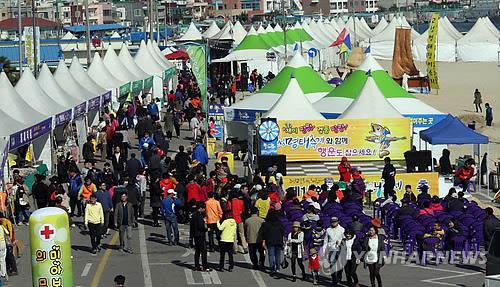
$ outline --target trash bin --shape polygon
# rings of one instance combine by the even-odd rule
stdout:
[[[473,121],[469,123],[468,122],[468,127],[473,130],[477,129],[476,128],[476,123],[477,122]]]
[[[493,192],[497,192],[499,189],[499,177],[497,173],[495,172],[490,172],[489,175],[489,186]]]

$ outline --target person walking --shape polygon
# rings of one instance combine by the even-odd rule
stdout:
[[[485,104],[486,112],[485,119],[487,127],[492,125],[493,117],[493,113],[492,108],[489,103],[487,103]]]
[[[166,237],[167,245],[179,245],[179,232],[177,219],[175,207],[181,207],[182,205],[181,201],[176,197],[177,193],[172,189],[167,190],[167,196],[162,200],[161,205],[162,212],[165,220],[166,233]],[[172,243],[172,234],[174,239]]]
[[[105,237],[110,234],[109,233],[109,220],[110,212],[113,212],[113,205],[112,200],[110,195],[106,189],[107,187],[105,182],[101,182],[99,185],[97,192],[95,194],[97,201],[97,202],[101,204],[103,210],[103,214],[104,218],[103,227],[100,233],[101,237]]]
[[[104,223],[104,217],[102,205],[98,202],[96,197],[93,193],[90,197],[90,200],[85,209],[85,214],[84,223],[89,232],[91,243],[92,250],[92,254],[95,254],[102,249],[100,247],[101,233],[102,227]]]
[[[263,218],[259,217],[259,210],[255,207],[251,207],[251,216],[245,220],[244,224],[245,234],[247,240],[249,253],[252,266],[254,270],[264,270],[265,254],[264,249],[262,245],[262,240],[261,227],[264,222]]]
[[[0,279],[6,280],[8,279],[7,264],[6,265],[7,252],[8,244],[11,244],[10,239],[10,233],[8,229],[4,226],[0,224]]]
[[[130,156],[131,158],[126,162],[125,167],[125,174],[128,175],[128,178],[136,178],[139,173],[143,168],[141,161],[136,158],[136,154],[135,153],[131,153]]]
[[[231,201],[231,209],[233,213],[234,218],[238,226],[238,234],[240,238],[241,242],[242,252],[244,254],[248,253],[248,247],[247,242],[245,237],[244,228],[243,218],[245,213],[245,205],[242,194],[240,190],[235,192],[235,197]],[[237,251],[238,249],[238,243],[237,239],[234,243],[234,250]]]
[[[134,210],[132,204],[128,203],[128,197],[126,191],[120,195],[120,202],[115,206],[114,223],[115,227],[119,230],[120,246],[120,250],[124,252],[133,253],[130,242],[132,237],[132,227],[135,223],[134,214],[133,215]]]
[[[475,89],[474,95],[474,99],[473,103],[475,104],[476,112],[481,112],[482,114],[482,106],[481,108],[482,101],[482,97],[481,92],[477,89]]]
[[[382,280],[380,274],[380,268],[384,265],[382,253],[385,248],[384,241],[384,237],[378,234],[378,231],[376,227],[373,226],[369,228],[367,235],[364,240],[363,247],[365,252],[364,261],[367,266],[368,266],[370,277],[371,286],[374,287],[376,286],[375,281],[378,287],[382,287]]]
[[[214,235],[220,244],[220,233],[218,228],[217,223],[222,219],[223,213],[220,203],[214,197],[214,192],[208,192],[208,200],[205,202],[206,206],[206,220],[208,229],[208,233],[209,251],[212,252],[215,250],[215,246]]]
[[[132,205],[133,209],[134,222],[136,222],[131,226],[136,227],[137,227],[137,220],[139,216],[139,203],[141,202],[140,193],[138,186],[136,184],[136,180],[137,179],[133,178],[129,180],[125,188],[127,193],[128,202]]]
[[[279,215],[278,211],[270,210],[267,215],[266,220],[262,225],[262,239],[263,237],[262,245],[267,251],[269,260],[270,276],[276,276],[279,270],[281,262],[281,252],[283,248],[284,229],[282,225],[279,220]]]
[[[159,178],[156,178],[154,182],[151,184],[150,191],[150,206],[152,209],[153,228],[154,227],[159,227],[161,226],[159,222],[159,214],[161,206],[162,195],[162,191],[159,182]]]
[[[300,222],[294,221],[292,227],[292,232],[288,235],[288,239],[286,245],[285,250],[286,257],[289,257],[291,261],[292,281],[296,283],[296,267],[297,263],[302,273],[302,280],[306,281],[306,275],[304,266],[302,260],[304,256],[304,234],[300,228]]]
[[[344,227],[340,226],[339,221],[337,217],[331,217],[331,226],[327,229],[324,242],[323,249],[324,254],[328,254],[328,258],[330,263],[332,282],[333,286],[337,286],[340,281],[342,274],[339,264],[340,249],[340,245],[342,241],[345,232]]]
[[[340,249],[341,249],[341,255],[344,256],[341,260],[345,267],[344,268],[346,275],[348,286],[359,287],[359,280],[356,272],[358,264],[361,263],[357,256],[359,256],[363,250],[360,241],[356,237],[354,230],[346,230],[344,234],[344,238],[342,241]]]
[[[384,198],[387,199],[392,196],[394,192],[395,182],[396,169],[395,168],[391,163],[391,159],[389,157],[385,157],[384,160],[385,165],[382,174],[382,178],[384,181]]]
[[[69,175],[69,187],[70,209],[70,215],[72,218],[75,214],[75,211],[77,208],[78,212],[76,216],[79,217],[82,215],[82,206],[81,206],[79,198],[78,198],[80,190],[83,184],[81,177],[77,170],[73,169],[70,169],[68,173]]]
[[[95,150],[93,142],[93,137],[88,135],[87,140],[83,145],[82,148],[82,156],[85,161],[93,162],[95,159]]]
[[[196,206],[196,211],[193,213],[190,224],[190,232],[191,236],[194,240],[195,251],[194,256],[195,266],[196,270],[206,272],[210,272],[211,270],[208,266],[207,256],[206,239],[207,228],[205,223],[204,216],[206,207],[204,202],[198,202]],[[201,256],[202,264],[200,267],[200,257]]]
[[[226,212],[226,217],[222,224],[219,222],[217,222],[217,227],[221,232],[221,238],[219,244],[220,259],[219,264],[218,271],[222,271],[225,263],[225,255],[227,252],[229,259],[229,264],[228,271],[231,273],[234,267],[233,252],[233,246],[236,239],[236,235],[237,225],[235,220],[231,211]]]
[[[320,266],[320,259],[317,251],[315,248],[311,248],[309,254],[310,254],[309,259],[309,268],[311,271],[312,278],[313,280],[313,284],[314,286],[318,285]]]

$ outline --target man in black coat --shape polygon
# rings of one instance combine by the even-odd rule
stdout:
[[[492,237],[496,229],[500,228],[500,221],[498,218],[497,219],[493,213],[493,209],[490,207],[485,208],[485,210],[487,216],[484,221],[484,233],[485,245],[486,249],[489,248],[489,244]]]
[[[84,143],[82,149],[82,155],[85,161],[93,162],[94,160],[94,155],[95,151],[94,146],[92,142],[92,136],[88,136],[87,138],[87,142]]]
[[[395,182],[396,169],[395,168],[391,163],[391,159],[387,156],[384,160],[385,165],[382,174],[382,179],[384,179],[384,198],[387,199],[392,196],[394,192]]]
[[[114,152],[112,156],[112,162],[113,170],[116,176],[120,175],[121,176],[122,175],[124,170],[125,170],[126,159],[119,146],[115,146]]]
[[[197,205],[197,210],[193,214],[190,225],[191,236],[194,240],[195,250],[194,258],[195,262],[195,268],[200,271],[209,272],[207,257],[206,236],[207,229],[204,218],[205,210],[206,207],[204,202],[199,202]],[[201,267],[199,262],[200,256],[201,255],[202,265]]]
[[[141,161],[137,159],[136,160],[136,155],[135,153],[131,153],[131,159],[126,162],[125,168],[125,172],[128,177],[131,178],[135,179],[138,174],[143,167]]]
[[[180,181],[185,182],[186,177],[189,169],[189,165],[191,162],[191,160],[189,156],[185,151],[184,153],[184,146],[180,145],[182,146],[179,146],[179,152],[176,154],[175,159],[175,163],[179,178]]]
[[[135,224],[134,222],[134,227],[137,227],[137,222],[139,211],[139,202],[141,202],[140,193],[137,186],[136,187],[136,182],[135,178],[133,179],[129,179],[128,183],[125,188],[127,193],[128,198],[128,202],[132,205],[134,214]]]

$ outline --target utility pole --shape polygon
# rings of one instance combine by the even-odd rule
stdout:
[[[153,13],[154,15],[153,1],[155,0],[149,0],[149,18],[150,36],[149,38],[152,42],[154,39],[154,20]]]
[[[23,61],[24,57],[22,47],[22,15],[21,4],[21,0],[17,0],[18,16],[18,46],[19,60],[18,64],[19,66],[19,70],[20,76],[22,75]]]
[[[36,21],[36,1],[32,0],[32,19],[33,39],[33,53],[34,57],[33,66],[33,72],[35,77],[37,77],[38,71],[38,65],[37,61],[38,57],[37,48],[37,40]]]
[[[157,34],[156,41],[159,46],[160,44],[160,38],[161,40],[160,29],[159,12],[159,2],[158,4],[155,0],[156,21],[157,30]]]
[[[90,32],[89,13],[89,5],[88,1],[90,0],[84,0],[85,10],[85,14],[86,34],[86,42],[87,62],[87,67],[89,67],[91,63],[91,45]]]
[[[286,24],[285,5],[285,1],[283,0],[281,2],[281,7],[283,20],[282,22],[284,34],[284,45],[285,65],[287,62],[287,51],[286,34],[286,28],[287,22]]]

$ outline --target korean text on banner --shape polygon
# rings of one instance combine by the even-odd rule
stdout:
[[[25,47],[25,55],[26,63],[32,71],[35,67],[35,63],[40,64],[40,28],[36,26],[34,30],[32,26],[28,26],[24,27]],[[35,47],[36,49],[36,60],[35,57]],[[34,42],[35,39],[35,44]]]
[[[209,126],[210,134],[209,136],[214,138],[217,139],[221,139],[223,138],[224,126],[224,108],[223,110],[224,105],[218,104],[209,104],[208,113]]]
[[[418,195],[421,186],[426,185],[429,187],[429,194],[432,196],[439,195],[439,186],[438,173],[432,172],[426,173],[397,173],[395,179],[396,183],[394,189],[399,199],[403,197],[406,185],[412,185],[414,194]],[[303,195],[308,189],[310,185],[320,186],[329,180],[336,182],[340,179],[338,175],[324,175],[322,176],[284,176],[283,179],[284,189],[292,188],[296,190],[299,196]],[[381,179],[379,174],[364,174],[363,176],[366,186],[366,190],[373,190],[372,199],[383,197],[383,182]],[[342,189],[344,185],[340,184],[339,185]]]
[[[287,161],[321,161],[340,160],[344,155],[352,160],[381,160],[388,155],[394,160],[404,160],[404,153],[410,149],[411,125],[411,119],[405,118],[385,118],[383,119],[342,119],[311,121],[303,120],[277,121],[280,130],[278,141],[278,154],[287,155]]]
[[[203,107],[203,112],[207,113],[207,64],[205,46],[198,46],[192,45],[187,48],[187,52],[189,56],[192,69],[194,75],[197,81],[200,90],[202,103]]]
[[[427,54],[426,61],[428,77],[430,82],[430,87],[433,89],[439,89],[438,77],[436,63],[437,38],[438,27],[439,17],[439,13],[433,13],[428,31],[428,35]]]

